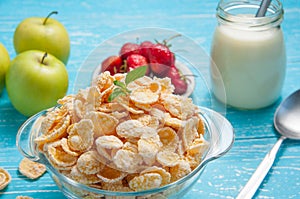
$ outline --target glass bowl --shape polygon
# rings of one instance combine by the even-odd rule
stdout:
[[[130,198],[180,198],[191,189],[192,185],[195,184],[201,175],[208,162],[220,157],[229,151],[234,141],[234,134],[232,125],[219,113],[208,108],[203,107],[199,107],[201,111],[200,114],[205,124],[206,131],[205,138],[209,143],[209,148],[202,158],[202,162],[190,173],[184,177],[174,182],[158,188],[143,191],[133,192],[116,192],[103,190],[91,187],[87,185],[81,184],[67,177],[60,173],[54,168],[43,154],[39,152],[35,143],[33,140],[41,134],[40,129],[41,120],[48,112],[46,109],[28,119],[20,128],[17,135],[17,146],[21,154],[25,157],[33,161],[46,165],[48,172],[62,192],[67,198]]]

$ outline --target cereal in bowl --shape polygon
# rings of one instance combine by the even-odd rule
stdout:
[[[202,157],[207,151],[209,144],[204,137],[205,132],[204,125],[199,113],[199,108],[193,104],[192,99],[186,97],[173,94],[174,88],[169,78],[136,77],[133,70],[126,75],[120,74],[111,75],[107,71],[100,74],[97,79],[96,84],[83,90],[74,95],[66,96],[59,101],[60,106],[46,115],[41,125],[41,134],[35,141],[40,152],[46,156],[54,168],[74,180],[98,189],[121,191],[140,191],[160,187],[175,181],[189,174],[195,167],[201,163]]]

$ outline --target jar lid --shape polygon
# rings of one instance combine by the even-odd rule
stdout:
[[[241,28],[251,28],[264,29],[272,27],[275,27],[280,25],[283,19],[283,15],[284,13],[282,3],[278,0],[273,0],[268,8],[265,17],[255,17],[255,15],[260,6],[261,1],[253,0],[246,1],[238,0],[240,1],[232,0],[221,0],[218,5],[217,10],[217,15],[218,21],[222,24],[230,24],[239,26]]]

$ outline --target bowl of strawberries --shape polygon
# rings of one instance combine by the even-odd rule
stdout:
[[[113,75],[117,73],[126,73],[135,69],[142,66],[147,66],[146,75],[151,77],[155,76],[161,78],[165,77],[169,77],[171,81],[175,88],[174,93],[176,94],[189,96],[194,88],[194,78],[192,73],[186,65],[176,59],[176,55],[171,48],[172,46],[171,41],[177,37],[181,36],[180,34],[176,34],[167,39],[161,41],[155,40],[154,42],[149,40],[139,41],[138,37],[135,42],[125,42],[116,53],[105,58],[101,63],[96,69],[93,75],[93,79],[102,72],[109,71]]]
[[[80,89],[95,83],[95,78],[101,73],[108,70],[112,76],[117,73],[126,73],[140,66],[147,66],[147,70],[146,75],[160,78],[169,77],[174,87],[174,93],[180,95],[193,98],[198,103],[213,108],[214,100],[211,93],[209,66],[211,60],[209,56],[198,43],[183,34],[173,30],[158,28],[141,28],[118,34],[100,43],[87,57],[82,64],[79,70],[75,81],[74,92],[76,92]]]

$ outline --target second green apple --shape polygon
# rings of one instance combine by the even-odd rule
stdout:
[[[52,55],[39,50],[30,50],[21,53],[12,60],[9,68],[6,74],[6,87],[9,98],[13,106],[21,113],[26,116],[30,116],[40,111],[51,107],[57,105],[57,100],[64,97],[68,88],[68,74],[65,65],[58,59]]]
[[[57,12],[55,11],[50,13],[47,17],[33,17],[25,19],[18,25],[15,31],[14,36],[14,47],[17,54],[29,50],[39,50],[47,52],[53,55],[63,62],[65,65],[67,64],[70,52],[70,40],[66,28],[58,21],[49,17],[53,14],[57,14]]]

